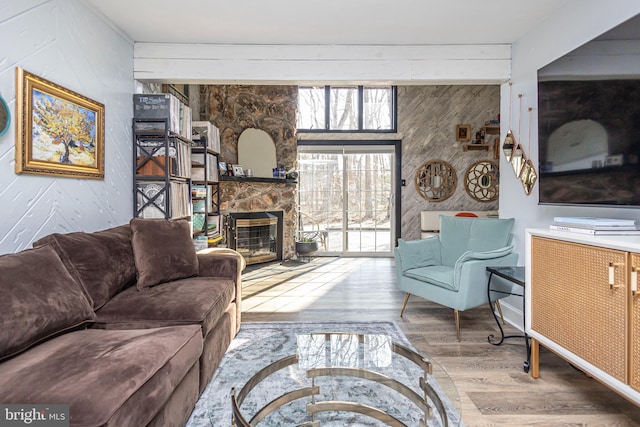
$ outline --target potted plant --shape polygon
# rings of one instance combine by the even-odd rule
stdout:
[[[317,252],[318,248],[318,243],[314,237],[303,237],[295,243],[296,252],[301,256],[310,256]]]

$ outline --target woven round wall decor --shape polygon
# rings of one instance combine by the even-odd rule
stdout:
[[[457,176],[455,170],[452,165],[445,161],[441,160],[432,160],[424,163],[418,168],[415,177],[415,184],[417,192],[426,200],[434,202],[440,202],[446,200],[454,194],[457,183]]]
[[[465,190],[472,198],[480,202],[491,202],[497,200],[499,193],[499,179],[498,177],[499,165],[492,161],[483,160],[472,164],[466,171],[465,180]]]

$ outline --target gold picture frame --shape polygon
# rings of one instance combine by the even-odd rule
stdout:
[[[465,142],[469,142],[471,139],[471,125],[457,125],[456,128],[456,141]]]
[[[77,178],[104,179],[104,105],[43,78],[30,73],[19,67],[16,70],[16,173],[25,173]]]

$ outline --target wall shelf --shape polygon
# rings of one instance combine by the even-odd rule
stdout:
[[[493,144],[467,144],[463,145],[463,151],[491,151],[493,148]]]

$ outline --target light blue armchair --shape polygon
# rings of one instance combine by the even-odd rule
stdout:
[[[411,241],[400,239],[395,252],[397,287],[407,293],[401,311],[401,317],[411,294],[415,295],[448,307],[453,309],[457,338],[460,342],[460,321],[459,312],[489,303],[487,292],[487,266],[517,266],[518,254],[513,252],[512,235],[513,219],[495,219],[440,216],[440,234],[426,239]],[[492,285],[492,289],[511,291],[511,286],[505,282],[498,281],[497,286]],[[501,294],[491,294],[492,302],[507,295]]]

